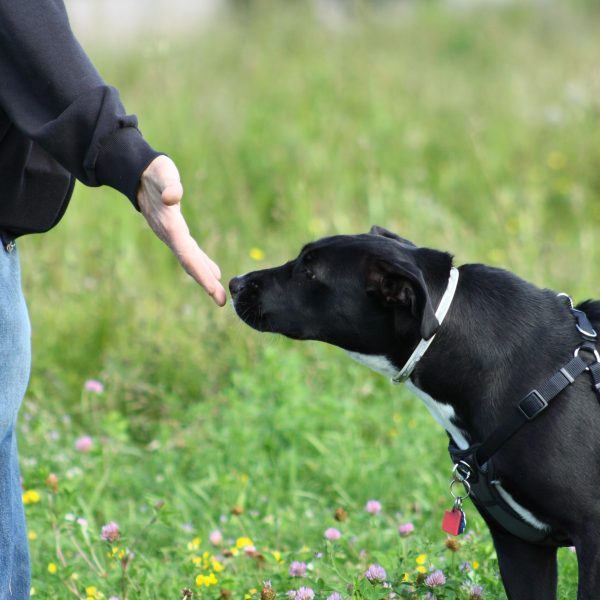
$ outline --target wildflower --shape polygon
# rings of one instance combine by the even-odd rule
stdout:
[[[36,532],[32,531],[29,531],[28,534],[28,539],[31,541],[35,541],[37,538],[38,537]]]
[[[201,538],[199,537],[194,537],[187,545],[187,549],[191,551],[198,549],[201,543]]]
[[[340,539],[342,535],[340,531],[338,529],[334,528],[329,528],[325,530],[324,535],[327,540],[331,541],[335,541]]]
[[[271,582],[268,580],[263,582],[263,587],[261,593],[260,600],[275,600],[276,596],[275,592],[272,588]]]
[[[220,545],[221,544],[223,540],[223,536],[219,529],[214,529],[209,535],[209,539],[210,543],[216,546]]]
[[[401,536],[407,536],[414,532],[415,528],[413,523],[409,522],[407,523],[402,524],[398,527],[398,531]]]
[[[208,574],[210,575],[203,575],[201,574],[197,576],[195,582],[198,587],[204,586],[209,587],[218,583],[218,580],[213,571]]]
[[[87,600],[95,600],[103,597],[103,594],[97,590],[98,589],[94,586],[89,586],[85,588],[85,593],[87,597]]]
[[[474,570],[475,570],[479,569],[480,565],[478,561],[473,561],[472,566]]]
[[[343,508],[340,507],[335,510],[334,516],[335,520],[339,522],[343,522],[347,520],[348,516],[348,515],[347,511]]]
[[[84,518],[79,518],[78,517],[77,522],[82,528],[82,529],[86,529],[88,526],[88,521]]]
[[[253,545],[248,545],[243,548],[244,554],[248,556],[253,557],[257,556],[258,554],[256,547]]]
[[[460,548],[460,543],[456,540],[452,538],[447,538],[445,542],[445,546],[451,551],[453,552],[457,552]]]
[[[217,573],[223,571],[225,567],[222,563],[217,560],[213,558],[211,561],[211,566],[213,571]]]
[[[444,574],[441,570],[436,570],[428,576],[425,580],[425,584],[430,587],[435,587],[444,585],[446,582],[446,578]]]
[[[461,564],[459,567],[460,571],[467,572],[471,570],[472,568],[471,563],[470,563],[467,561],[462,563]]]
[[[371,564],[363,575],[372,583],[377,582],[382,582],[386,579],[387,575],[385,569],[381,565],[377,564]]]
[[[33,490],[27,490],[22,496],[22,500],[25,505],[33,504],[38,503],[41,499],[40,495],[37,491]]]
[[[119,600],[119,598],[115,596],[110,596],[108,600]]]
[[[342,595],[336,592],[331,594],[327,597],[327,600],[344,600]]]
[[[104,385],[100,381],[93,379],[87,379],[84,384],[84,388],[85,390],[93,393],[100,394],[104,391]]]
[[[103,526],[101,532],[101,539],[112,542],[116,541],[120,536],[120,532],[118,524],[114,522],[110,522]]]
[[[426,562],[427,556],[426,554],[420,554],[416,557],[415,561],[418,565],[422,565]]]
[[[425,596],[425,600],[435,600],[435,597],[433,593],[431,592],[427,592],[427,594]]]
[[[257,593],[257,589],[256,588],[252,588],[245,594],[244,598],[245,600],[249,600],[251,598]]]
[[[53,473],[50,473],[46,479],[45,482],[47,486],[51,491],[56,492],[58,491],[58,485],[59,481],[57,476]]]
[[[483,597],[483,587],[481,586],[473,586],[468,590],[469,592],[469,600],[481,600]]]
[[[365,506],[365,510],[369,513],[373,515],[375,515],[381,512],[382,508],[382,506],[380,502],[376,500],[372,499],[367,502]]]
[[[183,588],[181,591],[182,596],[182,600],[191,600],[193,597],[193,591],[188,588]]]
[[[256,261],[260,261],[264,259],[265,258],[265,254],[263,250],[259,248],[255,247],[252,247],[249,253],[250,258],[251,258]]]
[[[410,577],[409,573],[405,572],[404,574],[403,572],[402,582],[410,582]]]
[[[254,547],[253,541],[248,537],[241,537],[236,540],[236,544],[235,544],[237,549],[244,549],[248,547]]]
[[[271,553],[276,562],[279,563],[283,562],[281,556],[281,552],[279,551],[274,551]]]
[[[289,575],[293,577],[304,577],[306,574],[307,567],[306,563],[298,561],[294,561],[290,564],[289,571]]]
[[[423,574],[427,573],[427,570],[425,566],[421,565],[420,565],[416,567],[417,572],[421,574]]]
[[[89,452],[93,446],[93,439],[89,436],[82,436],[76,440],[75,445],[75,449],[80,452],[85,453]]]
[[[49,562],[47,569],[50,574],[56,574],[57,570],[57,566],[55,563],[51,562],[50,564]]]

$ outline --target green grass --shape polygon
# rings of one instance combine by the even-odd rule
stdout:
[[[21,240],[23,279],[33,325],[34,370],[19,424],[24,488],[40,492],[40,502],[27,504],[36,598],[70,598],[93,585],[105,595],[131,599],[178,598],[186,586],[201,598],[218,598],[224,588],[238,599],[270,578],[279,596],[301,584],[286,575],[292,559],[313,562],[305,583],[319,590],[319,599],[354,584],[353,598],[383,598],[386,594],[360,577],[370,562],[381,562],[400,591],[403,572],[415,583],[418,553],[449,576],[443,598],[468,598],[463,582],[483,584],[488,598],[504,598],[490,538],[472,506],[466,505],[472,537],[453,555],[438,527],[449,502],[447,488],[450,472],[443,433],[408,392],[354,364],[336,349],[260,335],[238,322],[230,309],[215,309],[117,192],[79,188],[63,221],[53,232]],[[318,24],[301,2],[291,9],[260,2],[253,10],[186,39],[148,41],[127,57],[99,49],[92,56],[107,79],[121,89],[126,106],[138,113],[145,137],[176,160],[186,185],[185,214],[201,245],[220,263],[225,277],[289,259],[306,241],[328,234],[366,231],[375,222],[421,244],[453,251],[457,262],[484,262],[508,268],[540,285],[570,292],[575,298],[599,297],[600,153],[599,14],[578,4],[549,8],[516,7],[463,10],[422,2],[392,16],[358,9],[350,27],[336,32]],[[205,570],[190,557],[221,553],[206,538],[218,526],[229,549],[239,536],[250,536],[260,556],[226,557],[216,585],[199,588],[194,579]],[[99,535],[102,524],[117,520],[124,538],[113,546],[136,553],[125,569]],[[577,578],[575,556],[561,550],[561,598],[574,598]],[[74,442],[80,435],[92,435],[95,445],[88,455],[75,451]],[[343,531],[342,540],[326,547],[322,532],[332,525]],[[83,391],[84,380],[94,377],[106,385],[100,396]],[[362,509],[369,498],[381,500],[384,513],[372,518]],[[409,520],[416,524],[413,536],[399,538],[396,525]],[[43,483],[50,472],[58,475],[59,493],[50,492]],[[332,516],[339,506],[350,514],[341,524]],[[465,574],[457,567],[466,560],[480,567]],[[253,246],[265,251],[262,262],[249,257]],[[86,518],[86,530],[69,518]]]

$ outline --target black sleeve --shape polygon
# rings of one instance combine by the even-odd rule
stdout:
[[[136,194],[141,174],[151,161],[160,154],[148,145],[137,128],[136,116],[126,114],[116,89],[106,85],[73,35],[62,0],[0,0],[0,105],[19,130],[44,149],[78,179],[88,186],[109,185],[125,194],[137,208]]]

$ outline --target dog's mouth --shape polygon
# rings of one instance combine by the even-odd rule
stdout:
[[[287,318],[282,321],[281,314],[273,313],[266,310],[262,298],[260,286],[253,280],[243,276],[233,278],[229,283],[232,302],[231,303],[238,317],[248,325],[259,332],[266,332],[280,334],[295,340],[305,340],[309,338],[303,328],[296,328]]]

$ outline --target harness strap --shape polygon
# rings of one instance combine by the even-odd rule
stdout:
[[[579,350],[592,353],[592,362],[587,362],[579,353],[551,377],[538,387],[527,394],[516,406],[512,407],[511,412],[501,424],[477,449],[475,453],[478,464],[483,466],[496,452],[504,444],[524,425],[538,416],[558,394],[574,382],[576,378],[589,368],[597,391],[600,393],[600,366],[595,357],[595,346],[586,340]]]

